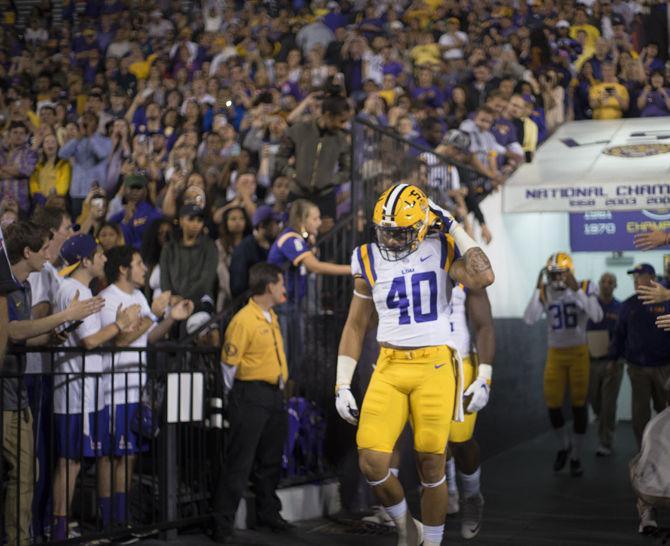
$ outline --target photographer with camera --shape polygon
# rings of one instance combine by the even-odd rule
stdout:
[[[593,112],[593,119],[618,119],[623,117],[629,107],[629,94],[625,86],[619,83],[616,74],[616,67],[614,63],[609,61],[602,62],[602,71],[603,81],[592,86],[589,92],[589,102]]]
[[[327,231],[333,224],[336,214],[336,187],[349,180],[351,167],[350,145],[347,137],[343,130],[351,115],[351,108],[346,98],[336,94],[324,97],[322,105],[322,115],[314,120],[295,123],[287,130],[276,158],[276,173],[288,176],[292,181],[292,200],[303,198],[314,202],[322,212],[324,223],[323,230]],[[291,157],[294,161],[291,165]]]
[[[79,232],[89,234],[97,238],[100,230],[106,219],[108,208],[108,200],[105,191],[96,184],[91,190],[84,201],[81,214],[77,221],[80,226]]]
[[[115,190],[122,172],[123,165],[129,161],[132,157],[132,151],[130,141],[131,130],[130,125],[125,119],[120,118],[114,120],[108,128],[109,135],[112,143],[112,150],[107,163],[106,172],[106,176],[101,185],[111,195]]]

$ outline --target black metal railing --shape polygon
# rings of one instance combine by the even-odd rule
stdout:
[[[0,375],[0,404],[4,409],[0,432],[4,443],[0,469],[3,477],[0,501],[0,534],[8,546],[59,543],[58,536],[73,544],[99,539],[144,535],[161,532],[165,535],[184,525],[209,520],[211,489],[222,466],[224,442],[218,349],[167,343],[147,348],[109,348],[94,353],[75,348],[37,348],[46,366],[42,374]],[[93,356],[105,358],[104,371],[84,372],[91,363]],[[19,386],[19,404],[5,398]],[[22,350],[12,355],[21,362],[31,352]]]
[[[352,278],[347,276],[308,275],[307,280],[307,289],[302,297],[290,298],[291,302],[277,309],[281,323],[290,377],[287,387],[287,396],[289,403],[289,437],[287,441],[284,485],[322,479],[333,475],[332,460],[325,451],[327,427],[334,417],[333,406],[337,351],[341,333],[347,314],[352,291]],[[351,216],[347,215],[317,242],[316,246],[320,259],[330,262],[345,264],[350,263],[354,239]]]

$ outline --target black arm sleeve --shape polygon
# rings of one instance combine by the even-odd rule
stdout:
[[[479,204],[480,200],[476,194],[475,195],[473,191],[469,191],[465,198],[465,202],[467,207],[469,211],[474,213],[475,218],[480,225],[485,224],[484,216],[480,208]]]

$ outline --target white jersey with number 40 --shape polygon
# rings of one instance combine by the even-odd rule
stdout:
[[[418,249],[405,258],[397,261],[389,261],[384,259],[375,243],[361,245],[354,250],[352,258],[352,272],[355,277],[363,277],[370,287],[379,320],[377,341],[400,347],[415,347],[449,345],[449,304],[453,282],[447,272],[458,255],[452,237],[441,233],[428,235],[419,245]]]

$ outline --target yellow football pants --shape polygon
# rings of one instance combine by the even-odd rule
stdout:
[[[589,381],[589,355],[587,345],[566,348],[549,348],[544,373],[544,396],[548,408],[558,408],[562,407],[566,388],[569,384],[571,402],[573,406],[582,406],[586,404]]]
[[[395,350],[382,348],[362,405],[357,436],[358,448],[391,453],[409,417],[413,428],[415,451],[423,453],[440,454],[444,453],[454,410],[457,386],[456,380],[457,372],[451,349],[446,345],[412,350]]]
[[[457,443],[465,442],[471,439],[473,435],[477,417],[477,413],[466,413],[464,415],[464,421],[460,422],[452,421],[450,428],[449,441]],[[462,359],[463,365],[463,387],[464,391],[469,387],[476,377],[476,369],[475,362],[468,356]]]

